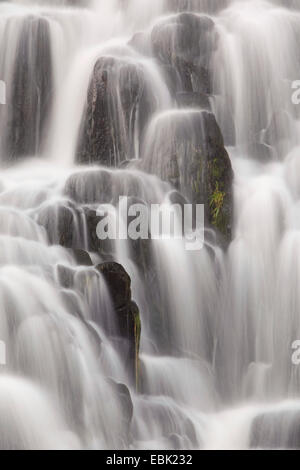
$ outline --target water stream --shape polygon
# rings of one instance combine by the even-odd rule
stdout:
[[[7,85],[6,105],[0,105],[0,340],[6,343],[7,364],[0,367],[0,449],[103,449],[120,448],[143,449],[243,449],[251,447],[300,447],[295,435],[300,417],[300,368],[292,364],[292,342],[300,338],[300,108],[292,103],[292,82],[300,78],[300,1],[228,0],[145,0],[45,1],[22,0],[0,3],[0,77]],[[211,59],[212,89],[209,100],[225,140],[234,172],[234,217],[232,241],[226,250],[212,236],[201,252],[187,252],[183,241],[153,241],[150,262],[158,287],[152,292],[147,278],[143,277],[129,242],[115,241],[115,260],[121,263],[131,276],[133,297],[140,309],[142,328],[140,357],[141,383],[139,392],[130,382],[116,344],[106,332],[111,321],[112,303],[102,278],[94,268],[78,267],[72,250],[60,245],[60,214],[73,215],[72,246],[90,251],[86,211],[124,195],[151,203],[162,203],[173,192],[170,185],[151,173],[162,174],[168,146],[180,132],[188,134],[191,147],[201,135],[199,111],[179,108],[163,72],[149,47],[152,29],[181,10],[210,16],[218,37]],[[109,110],[118,130],[114,143],[117,149],[110,168],[77,165],[76,156],[91,75],[98,57],[115,59],[110,72]],[[146,117],[141,112],[128,130],[122,106],[123,65],[134,67],[148,107]],[[112,380],[129,385],[133,406],[133,416],[128,437],[126,419]],[[133,46],[132,37],[143,31],[139,50]],[[72,271],[75,283],[69,286],[63,273]],[[100,254],[90,253],[95,265],[104,260]],[[122,168],[123,148],[131,164]],[[181,78],[177,77],[176,92],[182,92]]]

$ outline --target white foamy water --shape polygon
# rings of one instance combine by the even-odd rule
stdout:
[[[299,107],[292,104],[292,82],[300,78],[299,42],[300,38],[300,1],[228,0],[174,0],[172,12],[187,10],[211,15],[219,37],[212,59],[213,83],[212,107],[223,133],[234,170],[234,237],[226,252],[212,242],[198,253],[187,252],[183,241],[157,241],[151,245],[149,277],[144,276],[130,242],[121,241],[114,244],[115,259],[123,264],[132,278],[133,297],[140,308],[142,326],[139,392],[131,385],[116,343],[104,328],[114,329],[111,299],[96,269],[77,267],[73,251],[62,246],[60,211],[75,222],[71,229],[73,244],[89,250],[89,229],[85,219],[86,210],[94,211],[99,203],[116,202],[121,194],[149,203],[165,201],[171,187],[141,169],[160,173],[169,142],[181,131],[190,132],[197,110],[178,109],[161,68],[151,53],[149,37],[154,24],[171,14],[168,0],[90,1],[71,6],[65,1],[54,2],[22,0],[0,4],[0,78],[7,83],[7,106],[0,106],[0,238],[0,340],[6,343],[7,366],[0,366],[0,449],[97,449],[126,448],[245,449],[251,447],[294,447],[294,430],[299,423],[299,393],[300,371],[291,361],[293,341],[300,338],[300,262],[300,218]],[[141,144],[137,121],[132,124],[132,136],[127,136],[120,95],[121,73],[116,67],[111,94],[111,117],[119,124],[128,159],[145,161],[125,169],[77,168],[76,152],[91,73],[98,57],[110,57],[138,67],[146,78],[144,90],[152,104]],[[124,423],[126,414],[111,380],[129,385],[133,403],[133,418],[129,434]],[[35,115],[20,113],[23,86],[33,95]],[[136,51],[130,42],[133,34],[144,31],[143,49]],[[18,145],[26,159],[16,164]],[[15,130],[25,120],[25,135]],[[95,264],[104,260],[95,252],[92,257]],[[70,190],[69,177],[76,179]],[[22,69],[20,84],[15,80]],[[103,176],[110,182],[103,186]]]

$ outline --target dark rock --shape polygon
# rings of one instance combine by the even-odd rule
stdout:
[[[177,89],[181,89],[186,92],[199,92],[209,94],[211,93],[210,61],[212,52],[216,49],[217,37],[213,22],[210,18],[190,13],[182,13],[173,16],[161,21],[153,27],[151,36],[153,52],[162,64],[171,66],[175,68],[180,78],[180,84],[177,85]]]
[[[209,17],[197,15],[190,13],[182,13],[173,16],[161,21],[153,27],[151,36],[153,49],[155,54],[163,63],[174,64],[176,60],[181,59],[192,61],[197,57],[207,55],[208,42],[209,38],[207,36],[214,28],[214,23]],[[205,57],[202,57],[201,60],[205,60]]]
[[[86,108],[83,119],[81,133],[78,146],[77,161],[84,164],[97,163],[107,166],[118,166],[122,161],[135,156],[135,136],[141,134],[147,120],[153,97],[148,96],[143,67],[139,65],[110,57],[102,57],[96,62],[90,82],[88,92]]]
[[[114,307],[115,313],[116,335],[123,340],[121,347],[121,355],[131,378],[138,389],[139,377],[139,351],[141,328],[139,310],[135,302],[131,301],[131,279],[125,270],[120,264],[113,262],[107,262],[97,266],[97,269],[103,277],[109,290]]]
[[[47,20],[41,17],[29,16],[24,18],[21,32],[17,42],[17,49],[12,81],[8,85],[8,93],[10,97],[8,108],[7,136],[5,154],[14,159],[39,153],[42,143],[46,125],[50,110],[53,84],[52,71],[52,61],[49,24]],[[17,21],[13,17],[12,22]]]
[[[87,231],[89,239],[89,246],[90,250],[94,252],[98,252],[100,249],[100,241],[97,235],[97,226],[101,219],[100,218],[97,214],[97,211],[92,209],[87,208],[85,211],[85,214],[87,226]]]
[[[118,309],[126,307],[131,300],[131,281],[130,277],[123,267],[119,263],[109,262],[97,266],[97,268],[104,278],[108,286],[115,308]]]
[[[113,256],[115,245],[114,240],[107,239],[105,240],[100,240],[97,233],[97,229],[98,225],[101,220],[101,216],[97,215],[97,211],[93,209],[86,208],[85,213],[87,228],[88,245],[91,252],[95,252],[100,254],[103,259],[106,259]]]
[[[145,140],[143,159],[144,169],[157,175],[164,180],[168,181],[192,203],[205,205],[206,221],[220,232],[228,242],[231,238],[233,203],[232,191],[233,173],[229,157],[225,149],[222,135],[213,114],[205,110],[188,112],[183,110],[160,116],[149,130],[149,134]]]
[[[71,202],[67,202],[67,201],[51,205],[42,206],[37,215],[37,223],[41,225],[45,228],[48,235],[49,241],[52,244],[57,244],[69,248],[75,248],[83,245],[84,230],[82,217],[83,215],[79,208],[74,206]]]
[[[73,237],[74,229],[74,223],[72,211],[67,207],[63,205],[57,205],[55,206],[49,206],[42,208],[38,214],[37,218],[37,222],[45,228],[47,232],[49,240],[51,244],[60,244],[64,246],[72,246]]]

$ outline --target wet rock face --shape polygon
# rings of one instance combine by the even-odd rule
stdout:
[[[13,75],[12,83],[8,85],[8,90],[11,97],[10,101],[12,104],[9,108],[8,114],[7,133],[5,154],[14,159],[30,155],[34,155],[38,153],[41,147],[45,130],[45,125],[49,116],[53,83],[52,74],[52,63],[50,39],[50,30],[48,21],[42,18],[32,16],[25,19],[22,30],[18,39],[16,60]]]
[[[84,238],[84,232],[83,213],[81,209],[70,202],[65,202],[52,205],[49,205],[42,207],[37,215],[37,220],[38,224],[44,227],[47,233],[49,242],[54,245],[57,244],[69,248],[78,248],[82,247]]]
[[[161,63],[174,69],[178,81],[177,90],[187,92],[199,92],[209,94],[211,90],[210,63],[212,53],[215,49],[217,44],[217,35],[214,27],[214,23],[210,18],[190,13],[181,13],[158,23],[152,30],[151,38],[153,53]]]
[[[131,299],[131,280],[128,274],[125,270],[120,264],[114,263],[105,263],[98,266],[97,268],[104,278],[108,286],[114,305],[117,310],[126,307],[130,303]]]
[[[251,432],[251,443],[250,441],[251,448],[262,449],[300,449],[300,415],[299,411],[292,410],[288,411],[284,411],[275,413],[267,413],[259,416],[253,421]]]
[[[124,160],[134,157],[135,151],[134,144],[136,135],[140,135],[144,126],[150,104],[149,98],[145,90],[145,78],[143,69],[139,65],[110,57],[103,57],[96,62],[88,90],[86,109],[80,136],[77,155],[77,161],[84,164],[96,162],[103,165],[116,167]]]
[[[207,222],[218,230],[229,241],[231,237],[232,211],[232,189],[233,173],[229,157],[225,149],[222,135],[213,114],[208,111],[179,111],[160,116],[149,131],[149,135],[145,142],[144,164],[146,170],[157,175],[164,180],[169,182],[194,204],[205,204]]]
[[[204,169],[199,160],[196,164],[198,171],[193,182],[193,189],[195,194],[201,194],[200,170],[202,169],[205,183],[205,195],[203,199],[206,209],[209,223],[219,231],[224,236],[227,241],[231,240],[232,225],[233,219],[233,172],[230,159],[224,145],[222,134],[213,114],[207,112],[203,112],[204,119],[203,124],[204,131],[206,138],[203,150],[204,160]]]
[[[138,360],[141,326],[140,321],[139,310],[136,304],[132,301],[131,292],[131,280],[128,274],[120,264],[113,262],[107,262],[97,266],[97,269],[103,277],[109,290],[115,311],[115,317],[118,336],[124,341],[120,348],[123,350],[121,354],[131,377],[138,387],[138,371],[139,367]]]

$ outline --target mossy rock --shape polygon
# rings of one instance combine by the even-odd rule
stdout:
[[[231,239],[231,235],[233,215],[233,172],[229,156],[225,148],[222,135],[213,113],[207,110],[178,110],[169,114],[163,114],[157,121],[152,129],[153,139],[146,139],[148,145],[145,149],[143,165],[145,170],[158,175],[162,179],[169,182],[172,186],[182,193],[184,197],[194,204],[204,204],[205,208],[206,226],[212,226],[228,243]]]

